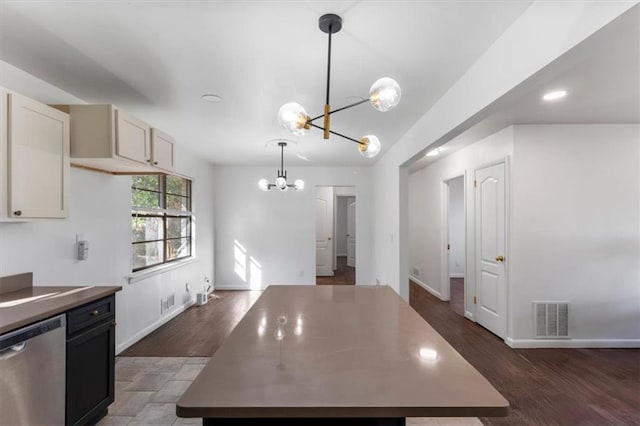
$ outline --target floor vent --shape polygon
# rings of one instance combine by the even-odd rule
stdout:
[[[534,311],[535,337],[540,338],[569,338],[569,302],[558,301],[552,302],[546,302],[534,301]]]

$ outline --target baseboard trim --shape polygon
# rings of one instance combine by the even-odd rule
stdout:
[[[444,301],[442,294],[438,291],[434,289],[414,276],[410,274],[409,273],[409,278],[430,293],[439,298],[439,299]]]
[[[160,318],[156,321],[145,328],[130,338],[116,346],[116,356],[158,328],[174,318],[183,312],[194,304],[195,300],[190,300],[190,301],[171,312],[167,315]]]
[[[449,274],[449,278],[464,278],[465,276],[465,274],[463,273],[452,273],[454,274]]]
[[[640,339],[557,339],[519,339],[515,340],[511,338],[506,338],[505,343],[510,347],[516,349],[547,348],[640,348]]]

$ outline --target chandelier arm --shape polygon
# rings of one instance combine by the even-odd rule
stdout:
[[[347,136],[334,131],[329,131],[329,133],[330,133],[343,138],[359,144],[360,145],[365,145],[363,142]],[[312,123],[309,123],[311,126],[319,129],[324,131],[325,130],[323,127],[316,125]]]
[[[329,114],[331,114],[345,110],[362,104],[371,101],[368,99],[363,99],[363,100],[353,103],[337,109],[329,112]],[[307,123],[310,123],[316,120],[324,117],[324,114],[315,117],[308,120],[307,119]]]

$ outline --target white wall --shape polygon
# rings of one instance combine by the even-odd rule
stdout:
[[[35,285],[53,284],[74,286],[89,285],[120,285],[124,289],[116,295],[117,315],[116,344],[119,351],[154,329],[193,301],[196,288],[202,288],[205,274],[213,278],[213,233],[212,166],[183,150],[177,140],[176,155],[176,170],[194,178],[194,204],[196,228],[196,260],[184,266],[129,284],[128,277],[131,273],[131,215],[130,192],[131,178],[127,176],[116,176],[72,168],[70,187],[70,216],[66,220],[23,223],[0,223],[0,276],[33,271]],[[1,85],[46,103],[82,102],[80,100],[8,64],[0,63],[2,75]],[[76,233],[90,242],[89,260],[76,261],[74,255]],[[177,301],[171,311],[160,314],[160,299],[173,292]],[[185,282],[191,283],[191,295],[185,291]]]
[[[441,238],[442,234],[442,179],[466,171],[468,188],[472,188],[473,170],[484,163],[511,156],[508,182],[510,227],[507,254],[508,334],[507,343],[515,347],[564,346],[569,347],[612,346],[639,346],[640,337],[640,125],[528,125],[510,127],[409,175],[409,225],[411,265],[424,265],[423,285],[439,297],[442,292]],[[534,339],[532,301],[570,301],[570,341],[559,341]],[[466,316],[473,318],[475,286],[474,265],[474,190],[467,192],[467,271]]]
[[[573,340],[589,340],[585,345],[626,346],[625,339],[635,339],[635,346],[640,344],[640,162],[640,127],[636,125],[540,125],[515,127],[513,180],[514,212],[513,216],[510,279],[514,345],[525,346],[535,344],[529,340],[533,333],[532,301],[537,300],[570,300],[570,333]]]
[[[234,271],[234,242],[238,241],[246,250],[247,258],[252,257],[261,265],[262,287],[272,284],[315,284],[316,255],[315,250],[315,186],[327,186],[354,185],[357,199],[357,259],[356,284],[374,284],[372,273],[372,222],[371,167],[356,168],[292,167],[287,170],[290,179],[302,179],[306,182],[304,191],[298,192],[291,190],[283,192],[274,189],[268,192],[260,191],[256,183],[263,177],[273,182],[277,171],[275,167],[215,167],[215,200],[216,210],[215,229],[216,273],[215,288],[245,289],[250,287],[250,276],[244,282]]]
[[[448,221],[448,239],[450,248],[449,252],[448,267],[449,277],[454,278],[463,278],[465,271],[465,237],[464,194],[464,176],[452,179],[448,182],[449,188]]]
[[[637,2],[552,2],[536,1],[520,16],[418,122],[375,163],[373,170],[374,194],[374,276],[394,288],[404,299],[408,300],[409,243],[407,194],[408,190],[408,177],[405,165],[450,133],[457,133],[472,123],[496,100],[570,49],[636,4]]]
[[[348,202],[351,200],[347,197],[338,196],[336,199],[336,215],[335,220],[336,226],[335,231],[335,235],[336,245],[335,243],[336,256],[347,256],[347,212]]]
[[[417,267],[423,270],[418,282],[437,297],[443,298],[444,285],[448,282],[448,272],[443,270],[443,248],[446,244],[446,233],[443,229],[443,193],[444,189],[443,182],[455,176],[465,175],[467,188],[473,188],[474,170],[484,165],[513,155],[513,127],[508,127],[464,149],[451,154],[409,175],[409,247],[410,268]],[[472,319],[474,314],[473,297],[475,290],[474,263],[472,258],[466,258],[467,273],[465,277],[465,314]],[[467,209],[466,224],[467,233],[466,244],[466,253],[473,253],[475,245],[473,230],[475,219],[473,208],[474,202],[474,192],[470,190],[466,194]]]

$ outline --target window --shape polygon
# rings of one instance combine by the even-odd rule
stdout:
[[[176,176],[154,175],[137,175],[132,177],[132,258],[133,272],[190,257],[192,252],[192,243],[191,180]]]

